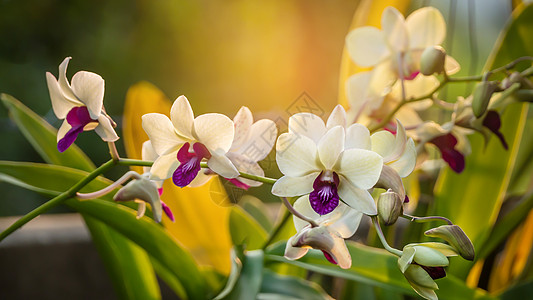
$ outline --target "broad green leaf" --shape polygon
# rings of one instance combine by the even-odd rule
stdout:
[[[219,179],[215,177],[206,185],[196,188],[181,188],[174,186],[170,180],[164,183],[162,199],[172,210],[176,219],[173,223],[164,217],[163,224],[176,239],[191,253],[199,264],[212,266],[218,271],[226,275],[230,272],[230,250],[232,246],[229,230],[229,208],[220,206],[215,203],[224,203],[227,195],[223,194],[211,195],[210,190]],[[129,158],[141,158],[141,146],[148,138],[142,127],[141,116],[147,113],[161,113],[166,115],[170,113],[171,103],[161,91],[147,82],[141,82],[131,87],[127,93],[123,120],[124,128],[124,141]]]
[[[267,234],[263,228],[247,213],[239,206],[234,206],[231,210],[229,218],[229,224],[232,241],[236,245],[244,245],[246,249],[251,250],[260,249],[266,241]]]
[[[397,263],[398,258],[383,250],[348,241],[347,246],[352,258],[352,268],[344,270],[328,262],[320,251],[311,251],[299,260],[289,261],[283,257],[283,253],[285,246],[282,242],[269,248],[265,257],[267,263],[272,262],[283,262],[291,264],[313,271],[320,273],[365,283],[380,287],[408,295],[416,295],[414,291],[398,268]],[[472,289],[459,279],[449,275],[436,281],[439,286],[437,293],[440,299],[494,299],[481,289]]]
[[[6,94],[0,94],[0,99],[8,110],[11,117],[26,138],[46,162],[67,166],[87,171],[92,171],[95,167],[89,159],[77,146],[73,145],[61,154],[57,149],[56,137],[57,131],[39,116],[15,98]]]
[[[83,215],[84,219],[93,238],[94,243],[104,262],[118,295],[123,299],[160,299],[160,294],[158,284],[147,255],[144,251],[115,231],[96,220]],[[74,143],[65,152],[61,153],[57,150],[56,141],[57,130],[28,108],[13,97],[2,93],[0,98],[8,110],[10,116],[30,143],[46,162],[87,171],[95,169],[94,165],[83,152]],[[41,187],[36,191],[41,193],[58,183],[70,182],[59,180],[51,182],[46,174],[40,177],[33,177]],[[34,174],[34,167],[21,171],[29,175]],[[73,183],[68,186],[63,186],[54,191],[61,192],[69,188]],[[17,179],[11,176],[12,183],[16,183]],[[108,183],[104,184],[93,190],[105,187]],[[32,182],[26,184],[26,188],[31,186]],[[4,180],[10,180],[4,174]]]
[[[480,249],[484,244],[500,210],[501,205],[505,196],[520,144],[527,115],[527,106],[519,104],[508,106],[502,117],[502,132],[510,147],[505,151],[496,138],[492,138],[486,148],[481,135],[471,135],[472,154],[466,157],[466,168],[461,174],[457,174],[446,168],[441,174],[435,188],[436,203],[436,214],[445,216],[461,227],[472,240],[475,248]],[[521,56],[530,55],[533,51],[533,41],[530,37],[533,33],[533,5],[512,13],[514,20],[504,31],[496,45],[486,65],[485,70],[493,69],[506,64]],[[450,272],[464,279],[474,263],[463,261],[455,261],[449,268]]]
[[[516,285],[505,291],[500,295],[500,299],[505,300],[526,299],[530,298],[533,293],[533,281],[528,281],[528,282]]]
[[[261,287],[264,258],[264,252],[260,250],[247,251],[243,252],[240,247],[237,247],[232,250],[232,258],[233,264],[230,277],[229,278],[226,287],[215,299],[218,300],[223,300],[256,299]]]
[[[314,300],[333,299],[326,294],[318,284],[295,277],[280,275],[269,270],[265,269],[263,272],[263,278],[261,286],[260,293],[257,297],[257,299],[299,299]]]
[[[163,227],[148,218],[137,219],[135,211],[122,205],[111,202],[98,199],[81,201],[74,199],[68,199],[65,204],[79,211],[101,221],[140,246],[170,272],[177,278],[183,287],[189,299],[203,299],[207,298],[206,294],[209,292],[206,288],[205,281],[193,259],[188,252],[181,247],[169,234]]]

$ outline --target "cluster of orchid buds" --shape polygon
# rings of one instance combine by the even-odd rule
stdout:
[[[396,9],[389,7],[383,13],[381,30],[374,27],[360,27],[347,34],[346,45],[351,57],[356,64],[371,70],[352,75],[346,82],[349,110],[338,104],[325,121],[315,114],[302,112],[292,115],[288,123],[288,131],[278,136],[275,122],[267,119],[255,121],[251,111],[243,106],[232,119],[222,114],[212,113],[195,116],[187,98],[181,95],[174,102],[168,115],[152,113],[142,116],[142,125],[149,138],[143,145],[142,160],[154,164],[145,168],[143,175],[131,171],[106,189],[88,194],[77,193],[80,199],[95,198],[121,187],[113,199],[120,201],[136,200],[139,204],[139,218],[145,213],[145,203],[149,203],[156,221],[161,221],[163,212],[172,220],[172,212],[160,199],[163,181],[170,179],[178,187],[198,187],[217,175],[239,188],[246,189],[266,183],[273,184],[271,193],[279,197],[292,214],[297,233],[286,242],[285,257],[290,260],[299,259],[311,249],[321,250],[327,260],[344,268],[350,268],[352,262],[345,241],[354,235],[364,215],[369,216],[385,249],[398,257],[398,266],[415,291],[425,298],[435,299],[436,279],[445,276],[444,268],[450,264],[447,257],[458,255],[468,260],[474,260],[474,247],[460,227],[443,217],[417,217],[404,214],[404,205],[409,199],[402,180],[418,168],[423,168],[432,144],[440,151],[441,157],[455,172],[462,172],[469,149],[467,135],[477,131],[488,137],[494,133],[507,148],[504,136],[500,132],[500,110],[512,101],[532,101],[533,85],[527,77],[533,72],[532,68],[522,72],[509,71],[519,62],[531,58],[521,58],[510,64],[480,76],[473,95],[450,103],[439,99],[437,93],[444,84],[462,80],[449,77],[459,70],[459,65],[441,46],[446,34],[446,25],[439,11],[430,7],[419,9],[405,19]],[[64,152],[82,131],[93,130],[106,142],[112,143],[119,139],[113,128],[115,124],[105,112],[103,105],[104,81],[98,74],[82,71],[76,73],[69,84],[66,75],[69,57],[59,65],[59,80],[47,72],[47,80],[53,109],[57,117],[65,120],[58,133],[58,151]],[[440,238],[448,243],[430,242],[405,245],[402,250],[389,247],[379,224],[393,225],[399,217],[418,222],[445,220],[448,224],[425,231],[426,236]],[[283,176],[277,180],[266,177],[258,162],[266,158],[275,144],[276,163]],[[421,112],[433,106],[448,112],[451,120],[442,124],[423,118]],[[507,77],[500,82],[489,80],[491,74],[507,72]],[[254,149],[253,156],[247,151],[252,145]],[[119,157],[112,145],[113,157]]]

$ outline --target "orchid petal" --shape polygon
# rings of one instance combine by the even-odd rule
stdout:
[[[146,140],[142,145],[142,160],[149,161],[155,161],[158,157],[158,156],[154,149],[150,140]],[[148,173],[149,172],[151,167],[143,167],[143,171],[144,173]]]
[[[375,133],[371,135],[371,142],[372,146],[371,150],[377,153],[383,157],[389,156],[393,151],[393,147],[395,139],[394,135],[388,131],[382,130]],[[385,164],[388,161],[384,160]]]
[[[185,96],[181,95],[176,99],[172,105],[171,109],[170,114],[171,121],[177,133],[188,139],[194,140],[192,130],[193,126],[193,122],[194,116],[193,111],[188,100]]]
[[[416,164],[416,160],[417,154],[415,145],[413,139],[409,138],[406,144],[405,150],[398,160],[394,161],[389,164],[392,168],[398,172],[399,176],[403,178],[409,175],[413,171]]]
[[[79,71],[72,77],[71,84],[71,88],[74,93],[80,101],[84,103],[87,108],[92,119],[96,119],[100,116],[102,111],[105,87],[104,79],[100,75],[90,72],[83,71]]]
[[[332,235],[334,243],[332,248],[330,251],[330,253],[333,258],[339,266],[343,269],[348,269],[350,268],[352,263],[351,256],[348,250],[345,242],[343,238],[340,237],[335,235]]]
[[[273,121],[266,119],[262,119],[253,124],[249,130],[248,140],[242,142],[239,148],[234,149],[235,141],[229,153],[233,152],[243,156],[248,160],[257,162],[263,160],[271,151],[277,136],[277,129],[275,124]]]
[[[348,149],[343,152],[340,158],[340,163],[336,169],[341,176],[341,174],[345,177],[356,187],[364,190],[372,188],[380,177],[383,161],[382,157],[378,154],[372,151],[360,149]]]
[[[409,34],[410,42],[410,48],[424,48],[435,45],[439,45],[443,42],[446,35],[446,23],[441,13],[436,8],[430,7],[425,7],[415,11],[408,16],[405,24]]]
[[[79,101],[73,102],[64,97],[62,93],[58,82],[54,76],[49,72],[47,72],[46,75],[47,84],[49,91],[50,96],[53,110],[55,114],[58,119],[64,119],[68,113],[73,107],[83,105]]]
[[[308,252],[308,248],[294,247],[292,244],[295,238],[295,236],[291,236],[293,237],[290,237],[286,244],[286,246],[284,256],[286,258],[289,260],[296,260],[302,257]]]
[[[109,142],[113,142],[118,140],[119,138],[114,129],[108,117],[104,115],[100,115],[98,118],[98,125],[95,129],[95,132],[101,137],[103,141]]]
[[[235,134],[232,146],[231,148],[238,147],[248,139],[249,135],[250,129],[253,123],[253,117],[251,112],[248,107],[242,106],[239,110],[235,116],[233,120],[235,128]]]
[[[152,180],[164,180],[170,178],[179,165],[181,163],[176,159],[177,154],[177,150],[161,156],[160,156],[155,160],[150,170],[151,175],[150,178]]]
[[[381,21],[383,32],[385,36],[388,43],[388,46],[396,52],[404,52],[408,49],[409,43],[409,38],[406,26],[405,25],[405,20],[403,16],[396,8],[389,6],[383,12]]]
[[[318,164],[317,149],[315,142],[305,136],[289,133],[285,133],[280,135],[277,141],[276,148],[276,161],[281,172],[285,175],[293,177],[297,177],[305,175],[315,171],[323,169],[323,167]]]
[[[369,150],[371,149],[371,143],[370,134],[368,128],[361,124],[356,124],[351,125],[346,131],[346,138],[345,149],[355,149],[353,148]]]
[[[208,113],[197,117],[193,122],[193,130],[199,142],[203,144],[211,151],[221,151],[226,152],[230,149],[234,136],[234,126],[233,121],[224,115],[216,113]]]
[[[211,170],[225,178],[235,178],[239,176],[239,172],[228,157],[222,153],[216,152],[211,152],[211,156],[206,163]]]
[[[62,124],[58,131],[57,136],[57,142],[59,142],[67,133],[72,127],[68,122],[66,119],[65,119]]]
[[[293,134],[302,135],[309,138],[317,144],[320,139],[326,132],[326,127],[322,119],[316,115],[311,113],[297,113],[289,118],[288,132]]]
[[[303,215],[313,220],[314,220],[320,224],[319,220],[323,220],[335,212],[322,216],[321,216],[314,211],[310,204],[309,195],[306,195],[299,198],[295,201],[293,205],[294,209]],[[300,232],[304,227],[309,226],[309,223],[293,215],[293,219],[294,225],[297,231]]]
[[[377,28],[369,26],[364,26],[351,31],[346,38],[346,46],[352,60],[358,65],[362,67],[368,67],[373,66],[390,54],[390,53],[387,47],[383,33]]]
[[[272,188],[272,194],[282,197],[291,197],[298,196],[310,193],[313,189],[313,183],[315,179],[319,176],[320,172],[314,172],[304,176],[296,177],[283,176],[275,182]]]
[[[261,167],[257,162],[249,161],[240,157],[237,155],[229,155],[233,153],[228,153],[228,156],[238,171],[257,176],[264,176],[264,171]],[[262,183],[258,181],[246,179],[239,177],[238,180],[243,183],[247,185],[256,187],[262,185]]]
[[[187,186],[193,188],[201,186],[205,184],[211,179],[215,176],[213,175],[208,175],[203,172],[204,169],[201,169],[200,171],[194,179]]]
[[[66,70],[71,57],[66,57],[63,61],[59,66],[58,82],[62,93],[65,98],[72,102],[82,104],[78,98],[74,93],[72,90],[70,85],[66,77]]]
[[[341,199],[345,204],[354,209],[367,215],[377,215],[377,208],[373,198],[367,190],[361,189],[355,186],[344,178],[342,178],[338,187],[338,192]]]
[[[452,75],[460,71],[460,64],[452,57],[448,55],[447,55],[445,60],[445,64],[444,68],[446,72],[448,75]]]
[[[339,218],[331,223],[328,227],[329,231],[335,232],[341,237],[346,239],[351,237],[356,231],[359,226],[362,216],[361,212],[350,207],[340,202],[337,210],[342,211]]]
[[[187,141],[179,137],[176,133],[173,125],[169,118],[162,114],[156,113],[150,113],[142,116],[142,126],[152,143],[152,145],[158,155],[164,155],[170,152],[176,152]]]
[[[331,113],[327,121],[326,126],[327,129],[330,129],[336,126],[340,126],[344,128],[346,127],[346,112],[342,105],[338,104]]]
[[[336,126],[328,131],[320,140],[318,144],[318,152],[320,160],[325,168],[326,170],[331,170],[337,161],[340,154],[344,149],[345,137],[345,132],[344,128],[340,126]]]

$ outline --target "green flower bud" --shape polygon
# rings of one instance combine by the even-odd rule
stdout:
[[[438,298],[434,290],[438,289],[438,286],[428,273],[420,266],[416,265],[410,265],[404,274],[405,277],[415,291],[421,296],[426,299],[438,300]]]
[[[402,180],[398,173],[393,168],[388,165],[384,164],[382,168],[382,171],[379,178],[377,183],[376,183],[375,187],[387,189],[392,189],[392,191],[396,192],[402,201],[406,195]]]
[[[496,82],[490,81],[482,81],[476,85],[475,89],[473,93],[472,108],[474,115],[478,118],[484,114],[487,109],[490,100],[494,92],[497,90],[498,86]]]
[[[144,201],[150,204],[152,208],[154,218],[157,222],[161,222],[162,214],[162,207],[157,188],[157,184],[144,177],[139,178],[141,179],[135,179],[131,181],[122,188],[115,194],[113,199],[116,201],[131,201],[137,199]]]
[[[459,226],[455,225],[444,225],[439,227],[431,229],[425,232],[425,236],[436,237],[441,238],[448,242],[452,247],[456,249],[459,254],[465,259],[472,261],[475,256],[475,251],[472,243],[465,233]]]
[[[514,93],[513,96],[514,99],[521,102],[533,102],[533,90],[526,89],[524,90],[519,90]]]
[[[444,69],[446,54],[445,50],[440,46],[431,46],[426,48],[423,52],[421,56],[420,65],[420,72],[424,75],[428,76],[437,73],[443,73]]]
[[[395,223],[400,215],[403,213],[403,199],[400,199],[398,194],[389,189],[387,192],[381,194],[378,199],[377,204],[377,208],[378,214],[380,218],[385,225],[391,225]]]

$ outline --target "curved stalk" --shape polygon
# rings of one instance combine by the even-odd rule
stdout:
[[[387,242],[382,230],[377,216],[371,216],[371,219],[375,229],[382,244],[387,251],[397,256],[402,256],[403,252],[397,249],[391,247]]]
[[[422,223],[429,222],[437,220],[444,221],[448,223],[449,225],[453,225],[453,222],[450,220],[444,217],[440,216],[435,216],[419,217],[413,216],[406,214],[404,214],[400,216],[402,217],[411,221],[411,222]]]
[[[313,220],[305,216],[299,212],[295,210],[293,206],[291,205],[286,197],[279,197],[281,198],[284,205],[286,206],[290,213],[291,213],[295,216],[307,222],[312,226],[310,227],[318,227],[319,225]]]

